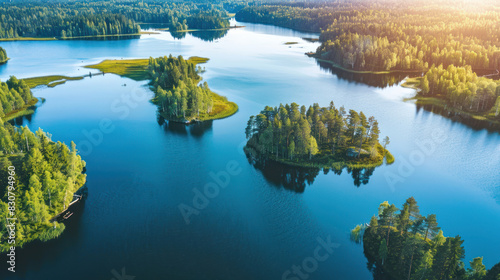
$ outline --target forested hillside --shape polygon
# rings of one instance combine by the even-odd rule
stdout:
[[[30,2],[29,6],[24,3],[4,3],[0,8],[0,38],[39,37],[50,37],[67,38],[83,36],[96,36],[126,34],[136,34],[140,32],[140,23],[158,23],[167,24],[174,31],[185,30],[189,28],[202,29],[212,29],[228,27],[227,13],[219,6],[207,4],[163,2],[151,2],[147,3],[135,2],[111,2],[105,1],[83,2],[69,2]]]
[[[82,174],[86,163],[77,154],[76,145],[72,143],[69,149],[64,143],[51,141],[51,135],[43,132],[40,128],[35,134],[26,127],[14,127],[7,123],[1,123],[0,128],[0,180],[2,184],[0,191],[0,218],[0,253],[13,246],[7,243],[9,232],[11,220],[7,221],[5,217],[16,218],[15,223],[16,247],[21,247],[28,242],[36,240],[47,241],[60,235],[64,229],[64,225],[56,222],[51,223],[50,219],[66,208],[73,198],[73,194],[85,183],[86,174]],[[15,213],[12,217],[11,212]]]
[[[320,107],[317,103],[307,109],[295,103],[282,105],[276,108],[267,106],[259,115],[250,117],[245,132],[248,140],[247,147],[257,151],[261,155],[280,161],[298,165],[328,167],[361,166],[376,166],[382,164],[386,155],[389,163],[393,161],[392,155],[384,148],[389,142],[388,138],[384,139],[384,147],[379,142],[379,132],[378,123],[374,117],[367,118],[363,113],[352,110],[346,111],[344,107],[336,108],[332,102],[329,107]]]
[[[365,255],[368,260],[369,269],[373,272],[375,279],[386,279],[437,280],[446,279],[469,280],[487,280],[500,278],[500,263],[488,271],[483,263],[483,257],[474,258],[470,263],[470,268],[466,269],[463,260],[465,256],[465,250],[463,246],[464,240],[458,235],[454,237],[445,237],[439,225],[435,214],[422,215],[415,199],[411,197],[404,203],[402,208],[398,209],[394,204],[391,205],[386,201],[379,205],[378,216],[373,216],[368,226],[357,226],[351,233],[352,239],[357,242],[363,241]]]

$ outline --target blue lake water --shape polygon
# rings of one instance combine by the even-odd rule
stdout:
[[[203,76],[211,88],[239,105],[239,112],[230,118],[187,127],[161,124],[156,115],[156,107],[148,101],[152,95],[146,82],[137,82],[111,74],[74,81],[52,88],[34,88],[34,95],[47,99],[23,125],[50,132],[54,141],[75,142],[87,164],[89,196],[82,208],[67,224],[67,229],[60,238],[43,244],[35,243],[18,252],[16,275],[0,273],[1,279],[112,279],[122,268],[136,279],[281,279],[284,272],[313,256],[320,239],[334,242],[337,248],[309,274],[310,279],[371,279],[362,247],[349,241],[349,230],[368,221],[385,199],[399,206],[410,196],[416,197],[423,214],[435,213],[446,236],[462,235],[467,254],[465,262],[482,255],[488,268],[500,261],[500,242],[495,234],[500,228],[500,134],[471,128],[438,115],[416,108],[415,104],[402,101],[415,93],[398,85],[384,88],[372,87],[340,78],[319,66],[315,60],[304,55],[319,45],[300,38],[319,36],[276,27],[244,23],[245,28],[232,29],[223,37],[210,42],[188,35],[179,41],[167,33],[144,35],[139,39],[103,41],[68,41],[2,42],[12,60],[0,68],[0,78],[5,81],[11,74],[21,78],[50,74],[81,75],[90,71],[81,67],[109,58],[140,58],[166,55],[201,56],[210,58]],[[379,120],[381,135],[391,138],[389,148],[397,160],[393,165],[378,168],[355,185],[353,173],[307,172],[301,189],[294,189],[283,183],[290,175],[287,170],[264,170],[250,163],[242,150],[245,140],[244,129],[249,116],[257,114],[267,105],[273,106],[293,102],[308,105],[316,103],[326,107],[332,100],[339,106],[360,111]],[[227,185],[208,199],[208,205],[190,218],[187,225],[179,209],[180,205],[192,205],[196,190],[203,190],[207,183],[217,183],[212,174],[229,173]]]

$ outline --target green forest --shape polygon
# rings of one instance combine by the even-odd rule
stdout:
[[[8,116],[21,111],[25,109],[30,106],[34,105],[39,99],[34,98],[30,89],[24,80],[19,80],[15,77],[11,76],[7,82],[0,82],[0,118],[8,117]]]
[[[378,216],[373,216],[368,226],[357,226],[351,233],[351,240],[363,243],[365,256],[368,260],[368,266],[376,279],[395,279],[436,280],[445,279],[468,280],[495,280],[500,279],[500,262],[488,271],[483,263],[483,257],[478,257],[469,262],[470,268],[466,269],[463,260],[465,256],[465,250],[463,246],[464,240],[458,235],[454,237],[445,237],[439,225],[435,214],[422,215],[415,199],[411,196],[400,209],[386,201],[379,205]]]
[[[357,73],[376,73],[407,72],[424,73],[422,82],[414,84],[420,87],[422,97],[435,97],[445,102],[426,101],[448,110],[452,108],[464,112],[472,113],[476,120],[491,122],[500,122],[500,90],[498,82],[487,77],[480,77],[478,73],[497,73],[500,66],[500,30],[497,24],[500,20],[500,7],[496,4],[494,9],[467,12],[459,5],[450,5],[449,0],[437,3],[433,1],[401,2],[391,3],[391,10],[379,2],[365,2],[361,2],[327,4],[315,3],[288,3],[257,5],[244,8],[237,13],[236,18],[245,21],[269,23],[301,30],[321,32],[320,38],[321,44],[312,56],[322,61],[328,61],[335,67]]]
[[[50,134],[43,132],[40,128],[35,134],[26,127],[14,127],[8,123],[2,123],[0,127],[0,182],[6,182],[5,187],[0,190],[0,217],[7,217],[13,205],[8,202],[15,202],[16,234],[16,247],[20,247],[29,242],[36,240],[46,241],[55,238],[61,234],[64,229],[64,223],[50,222],[51,218],[66,208],[73,198],[73,194],[84,185],[87,176],[83,173],[86,164],[77,153],[75,143],[71,142],[71,148],[60,142],[52,142]],[[6,219],[0,219],[0,252],[6,251],[11,245],[7,243],[8,232]],[[14,184],[7,184],[10,180]]]
[[[461,110],[473,112],[491,112],[492,117],[496,117],[500,120],[500,81],[477,76],[470,66],[462,67],[456,67],[452,65],[445,69],[441,65],[437,67],[432,66],[420,81],[421,96],[442,96],[448,100],[450,105]]]
[[[6,51],[6,50],[1,47],[0,48],[0,64],[3,64],[7,62],[8,58]]]
[[[210,90],[206,82],[198,85],[201,80],[199,73],[203,70],[193,62],[186,60],[181,56],[177,57],[171,55],[167,57],[149,58],[148,71],[151,78],[155,94],[154,102],[158,107],[160,113],[165,119],[184,122],[190,122],[194,120],[201,121],[226,117],[235,113],[238,108],[236,104],[227,100],[227,98],[218,95]]]
[[[0,39],[17,38],[68,38],[84,36],[99,36],[125,34],[140,34],[140,23],[156,23],[167,24],[172,31],[177,31],[190,29],[214,29],[225,28],[229,26],[228,15],[221,6],[200,3],[148,2],[144,3],[131,1],[116,2],[104,1],[77,1],[73,2],[33,2],[28,5],[21,3],[4,3],[0,8]]]
[[[377,120],[373,117],[367,118],[363,113],[352,110],[346,111],[344,107],[336,108],[332,101],[328,107],[321,107],[316,103],[308,108],[295,103],[283,105],[274,108],[267,106],[256,116],[251,116],[247,124],[245,131],[248,140],[246,148],[254,151],[271,159],[290,164],[304,166],[316,166],[328,168],[357,167],[371,167],[381,165],[385,157],[389,164],[395,160],[385,147],[390,143],[388,136],[384,138],[382,146],[379,141],[380,132]]]

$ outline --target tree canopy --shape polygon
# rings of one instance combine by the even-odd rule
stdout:
[[[436,215],[430,214],[426,216],[422,215],[415,199],[410,196],[400,209],[386,201],[379,205],[378,216],[373,216],[368,226],[358,226],[353,230],[352,235],[358,238],[362,227],[364,232],[362,237],[365,255],[368,260],[368,266],[373,273],[375,278],[380,277],[387,279],[413,279],[434,280],[449,279],[476,280],[499,279],[500,273],[498,268],[500,263],[487,272],[482,257],[474,258],[470,263],[470,268],[466,269],[463,260],[465,256],[464,241],[459,235],[452,237],[445,237],[437,222]]]
[[[283,105],[274,108],[267,106],[256,116],[251,116],[247,124],[245,131],[248,140],[247,147],[257,151],[258,153],[277,160],[290,163],[294,162],[299,165],[317,165],[327,167],[334,165],[350,165],[354,164],[371,165],[381,165],[386,152],[379,142],[379,131],[378,123],[374,117],[367,118],[363,113],[352,110],[346,111],[344,107],[336,108],[332,101],[328,107],[320,107],[317,103],[307,108],[294,103]]]
[[[52,142],[50,134],[43,132],[40,128],[35,134],[26,127],[14,127],[6,122],[0,126],[0,181],[2,185],[0,189],[0,216],[7,217],[10,212],[8,202],[15,201],[16,235],[16,247],[20,247],[29,242],[36,240],[45,241],[57,237],[64,229],[64,225],[56,222],[51,223],[50,219],[66,208],[73,198],[73,194],[85,184],[86,176],[83,172],[86,164],[77,153],[75,144],[71,141],[71,148],[60,142]],[[11,245],[7,243],[7,235],[6,218],[1,218],[0,223],[0,252],[7,250]],[[10,176],[14,184],[8,184]],[[9,173],[12,169],[14,173]]]
[[[19,80],[15,77],[11,76],[7,82],[0,82],[0,118],[4,117],[10,113],[14,111],[23,109],[34,101],[36,101],[36,98],[34,98],[30,89],[27,85],[24,80]]]

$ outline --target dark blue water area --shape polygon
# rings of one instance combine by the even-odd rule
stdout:
[[[203,76],[211,88],[239,105],[239,111],[230,118],[189,126],[165,123],[157,117],[156,108],[149,100],[153,95],[146,82],[137,82],[111,74],[74,81],[52,88],[36,88],[34,95],[47,99],[30,118],[19,122],[33,130],[42,129],[52,134],[52,140],[68,143],[74,141],[87,165],[88,198],[68,221],[66,230],[60,238],[44,243],[35,242],[18,251],[16,274],[0,273],[2,279],[111,279],[124,272],[142,279],[281,279],[286,272],[312,258],[323,241],[330,240],[335,246],[312,272],[308,273],[309,279],[371,279],[362,247],[350,241],[348,232],[358,224],[368,222],[380,203],[387,200],[399,206],[410,196],[416,197],[423,214],[435,213],[446,236],[461,235],[465,241],[466,262],[482,255],[488,268],[500,261],[499,242],[494,233],[500,230],[500,134],[475,129],[418,108],[402,99],[415,93],[397,85],[384,88],[372,87],[337,77],[303,54],[319,46],[300,38],[318,36],[275,27],[245,23],[246,28],[232,29],[223,37],[210,42],[188,35],[179,41],[166,33],[142,36],[139,40],[91,41],[5,42],[1,44],[12,59],[0,69],[2,81],[10,75],[25,77],[49,74],[77,75],[89,72],[81,66],[109,58],[135,58],[173,54],[187,57],[196,55],[210,58]],[[293,170],[273,165],[262,166],[248,159],[242,148],[245,142],[244,128],[249,116],[257,114],[267,105],[273,106],[293,102],[308,105],[316,102],[325,107],[332,100],[338,105],[377,117],[383,135],[392,138],[389,148],[396,158],[395,164],[361,172],[344,170],[340,175],[322,170]],[[180,209],[196,205],[202,208],[190,216],[188,225]],[[205,188],[213,191],[206,200],[198,198]],[[300,43],[288,46],[283,43],[294,41]]]

